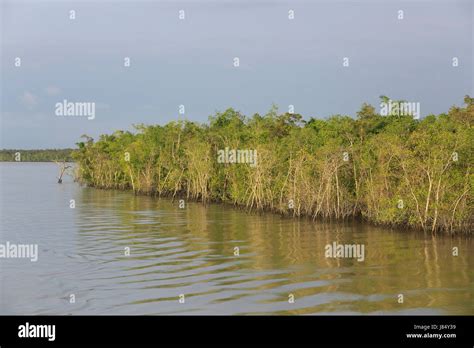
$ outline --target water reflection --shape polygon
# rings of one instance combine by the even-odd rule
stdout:
[[[437,237],[404,231],[393,231],[357,223],[335,224],[289,219],[269,214],[249,214],[227,206],[186,203],[186,209],[179,209],[177,201],[135,196],[129,193],[81,188],[68,177],[61,186],[55,182],[56,170],[55,164],[1,164],[1,240],[15,242],[38,243],[40,250],[39,261],[34,264],[17,260],[1,260],[0,265],[0,314],[352,314],[474,314],[473,301],[474,244],[472,239]],[[325,257],[325,245],[333,243],[365,244],[365,261]],[[452,257],[452,247],[459,247],[459,256]],[[69,209],[70,198],[76,200],[76,209]],[[185,294],[185,304],[179,303],[179,294]],[[404,294],[404,304],[398,303],[398,294]],[[294,295],[295,303],[288,303],[290,293]],[[75,294],[76,303],[70,303],[70,294]],[[125,255],[126,247],[130,248],[130,256]],[[233,255],[237,246],[241,255]]]
[[[472,245],[470,241],[435,237],[400,231],[396,232],[356,223],[334,224],[288,219],[268,214],[249,214],[226,206],[187,203],[186,209],[178,209],[178,201],[134,196],[128,193],[83,189],[76,222],[81,240],[81,254],[93,256],[102,255],[102,262],[110,263],[109,267],[115,276],[107,277],[106,286],[113,289],[125,286],[131,289],[116,306],[117,311],[155,313],[255,314],[266,313],[291,314],[331,313],[472,313],[472,291],[468,253]],[[325,258],[324,246],[333,242],[365,244],[365,262],[345,258]],[[453,258],[451,249],[455,246],[460,247],[460,255]],[[178,301],[179,294],[186,294],[186,303],[181,305]],[[123,251],[126,246],[131,247],[131,255],[125,258]],[[289,293],[295,295],[295,304],[288,303]],[[398,294],[403,294],[405,301],[402,305],[397,300]],[[98,281],[102,279],[103,269],[98,268]],[[235,247],[239,248],[240,256],[234,256]]]

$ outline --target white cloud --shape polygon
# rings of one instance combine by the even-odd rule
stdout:
[[[39,101],[39,98],[35,95],[32,93],[28,91],[25,91],[19,98],[21,103],[30,109],[31,109],[37,105]]]
[[[55,86],[48,86],[45,90],[45,91],[48,96],[54,96],[60,94],[61,90],[61,89]]]

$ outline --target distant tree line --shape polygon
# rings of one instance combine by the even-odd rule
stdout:
[[[119,131],[109,135],[102,135],[97,142],[87,136],[78,144],[78,149],[73,155],[77,163],[77,179],[90,186],[107,189],[132,190],[136,193],[160,196],[183,197],[204,202],[226,202],[252,210],[267,210],[293,216],[306,216],[316,219],[336,219],[359,218],[378,224],[420,229],[429,232],[473,232],[473,198],[474,176],[472,171],[474,135],[474,101],[466,95],[464,107],[452,107],[449,112],[417,119],[409,115],[380,115],[373,106],[364,103],[355,118],[337,115],[324,119],[312,118],[305,122],[300,114],[279,114],[274,106],[266,115],[255,114],[249,118],[232,109],[211,116],[208,124],[185,121],[174,121],[165,125],[135,126],[137,132]],[[243,163],[221,163],[217,160],[218,152],[226,149],[253,149],[259,158],[254,166]]]
[[[10,149],[4,149],[0,151],[0,161],[5,162],[41,162],[64,161],[69,162],[73,161],[72,155],[73,149],[52,149],[32,150]]]

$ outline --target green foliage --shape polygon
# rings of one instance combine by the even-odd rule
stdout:
[[[336,115],[325,120],[312,118],[305,122],[299,114],[279,114],[275,106],[264,116],[256,114],[249,118],[230,108],[209,118],[209,125],[186,121],[171,122],[163,126],[136,125],[136,133],[119,131],[109,135],[103,135],[95,143],[90,137],[84,136],[73,156],[78,163],[78,179],[89,186],[110,189],[130,189],[137,193],[168,196],[178,196],[205,202],[214,201],[225,202],[252,209],[273,211],[288,215],[330,219],[360,217],[377,224],[404,226],[432,232],[471,232],[473,224],[472,192],[474,181],[472,170],[474,135],[473,129],[474,105],[472,98],[465,96],[465,107],[454,107],[446,114],[428,116],[421,120],[416,120],[409,116],[381,116],[371,105],[363,104],[356,118]],[[218,150],[226,149],[249,149],[258,151],[258,163],[256,168],[244,163],[217,163]],[[382,101],[390,98],[381,95]]]
[[[0,162],[12,162],[16,161],[16,153],[20,153],[21,162],[43,162],[62,161],[71,162],[73,149],[55,149],[33,150],[7,149],[3,149],[5,150],[0,150]]]

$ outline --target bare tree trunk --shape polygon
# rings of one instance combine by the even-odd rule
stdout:
[[[66,165],[66,162],[64,161],[61,163],[60,163],[56,161],[55,162],[59,167],[60,165],[60,173],[58,177],[58,184],[61,184],[62,182],[62,178],[67,169],[73,167],[69,165]]]

